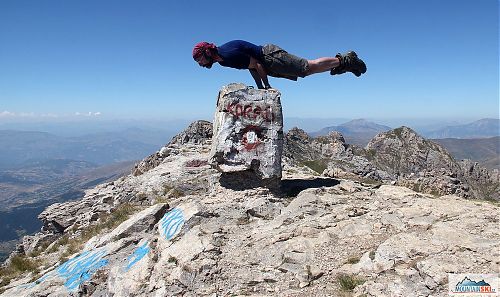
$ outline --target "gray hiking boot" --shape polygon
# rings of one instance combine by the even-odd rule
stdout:
[[[340,60],[340,66],[331,69],[330,74],[333,75],[342,74],[347,72],[351,72],[358,77],[366,72],[367,68],[365,64],[362,60],[358,58],[357,54],[353,51],[349,51],[344,56],[339,53],[335,56]]]

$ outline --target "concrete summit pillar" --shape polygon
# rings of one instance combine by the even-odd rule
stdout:
[[[252,171],[261,179],[281,179],[281,159],[283,147],[283,120],[280,93],[276,90],[261,90],[252,88],[242,84],[233,83],[221,88],[219,93],[213,126],[213,139],[210,160],[210,164],[220,171],[226,173],[235,172]]]

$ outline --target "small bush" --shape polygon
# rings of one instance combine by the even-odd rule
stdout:
[[[170,202],[168,201],[170,200],[166,197],[162,196],[155,196],[154,201],[155,204],[166,203]]]
[[[60,247],[63,246],[67,245],[69,242],[69,235],[66,234],[59,238],[47,251],[49,253],[53,253],[59,250]]]
[[[65,251],[64,252],[60,257],[61,262],[62,260],[62,259],[74,254],[80,250],[83,244],[83,241],[75,238],[75,239],[70,242],[67,246]]]
[[[341,291],[347,292],[351,292],[353,291],[355,287],[364,283],[365,281],[355,276],[346,274],[341,274],[337,276],[337,281],[340,287]]]
[[[366,150],[365,151],[365,156],[369,161],[373,161],[374,160],[376,155],[376,151],[373,149],[368,149]]]
[[[383,185],[383,183],[377,180],[371,178],[367,178],[363,177],[358,179],[362,184],[368,185],[372,187],[378,187],[382,185]]]
[[[168,263],[174,263],[176,266],[178,263],[178,262],[177,258],[170,256],[168,260]]]
[[[186,195],[185,194],[185,193],[181,190],[175,186],[164,185],[163,188],[163,196],[165,196],[165,198],[178,198]]]
[[[68,244],[66,250],[61,256],[61,258],[66,258],[71,255],[79,251],[85,243],[93,237],[97,235],[101,234],[106,230],[111,230],[129,218],[131,214],[135,213],[137,211],[137,207],[126,203],[119,206],[119,207],[109,214],[106,214],[100,217],[100,223],[90,226],[80,234],[82,235],[78,238],[72,238],[70,242],[69,235],[65,235],[60,240],[59,246]]]
[[[26,272],[38,273],[38,264],[34,261],[29,259],[25,256],[16,255],[12,257],[10,262],[8,266],[0,268],[0,293],[4,292],[1,288],[2,288],[10,283],[14,279]]]
[[[360,260],[360,258],[358,257],[349,257],[347,261],[348,264],[355,264],[359,262]]]
[[[131,214],[135,213],[137,209],[138,208],[134,206],[129,204],[124,204],[119,207],[113,212],[109,215],[110,219],[105,222],[105,227],[108,228],[113,228],[117,226],[128,219],[129,218]]]
[[[175,198],[179,198],[180,197],[185,196],[185,193],[177,188],[173,188],[169,193],[169,197]]]
[[[13,256],[11,260],[10,265],[14,270],[22,272],[31,271],[35,271],[37,267],[37,265],[31,260],[25,257],[21,256]]]
[[[161,191],[164,191],[160,194],[165,195],[166,195],[169,191],[173,189],[173,187],[172,187],[168,184],[164,184],[163,186],[163,190]]]
[[[114,228],[129,218],[131,214],[135,213],[137,211],[137,207],[127,203],[121,205],[112,212],[110,214],[106,214],[100,217],[100,223],[91,226],[81,233],[81,241],[85,242],[95,236],[101,234],[105,230],[109,230]]]
[[[63,256],[59,258],[60,263],[64,263],[69,260],[69,258],[65,256]]]
[[[373,261],[375,258],[375,251],[370,251],[369,256],[369,258]]]
[[[324,160],[313,160],[309,161],[304,161],[303,164],[313,170],[320,174],[324,173],[323,172],[327,167],[327,162]]]
[[[44,241],[40,246],[35,249],[35,250],[28,254],[28,256],[33,258],[38,257],[41,253],[46,252],[48,247],[50,244],[50,242],[48,241]]]
[[[244,217],[239,217],[236,222],[236,225],[245,225],[250,223],[250,220],[248,216],[242,216]]]

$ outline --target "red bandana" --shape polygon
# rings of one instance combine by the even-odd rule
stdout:
[[[201,56],[203,54],[213,59],[215,51],[211,50],[217,48],[215,44],[210,43],[206,42],[201,42],[197,44],[194,46],[192,54],[195,60]]]

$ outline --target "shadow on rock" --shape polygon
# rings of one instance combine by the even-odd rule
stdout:
[[[317,178],[313,179],[286,179],[281,181],[281,193],[287,197],[294,197],[298,195],[302,191],[311,188],[332,187],[341,183],[337,179],[329,178]]]
[[[239,191],[261,187],[267,188],[273,191],[279,191],[280,185],[280,181],[277,179],[265,179],[263,180],[259,177],[256,174],[253,170],[246,170],[248,171],[226,173],[222,173],[219,181],[221,186],[234,190]]]
[[[269,188],[276,196],[287,197],[295,197],[302,191],[311,188],[332,187],[340,183],[337,179],[329,178],[299,179],[289,179],[281,180],[274,179],[262,180],[256,176],[255,172],[248,170],[248,171],[228,173],[222,173],[220,180],[221,186],[234,190],[239,191],[261,187]]]

